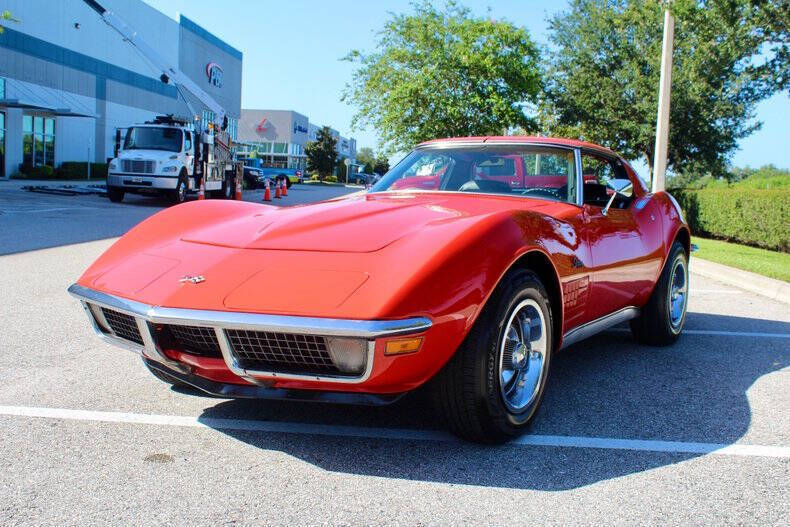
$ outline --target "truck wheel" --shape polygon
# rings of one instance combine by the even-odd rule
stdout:
[[[688,269],[688,258],[685,248],[681,243],[676,241],[673,245],[662,273],[646,305],[642,308],[640,316],[630,322],[631,332],[639,342],[651,345],[664,346],[674,343],[680,335],[685,321],[688,302],[689,274]]]
[[[235,177],[227,177],[223,180],[222,187],[222,199],[230,200],[235,198]]]
[[[170,200],[172,204],[179,204],[184,203],[187,199],[187,192],[188,188],[187,181],[187,176],[185,170],[182,171],[179,177],[176,189],[170,191]]]
[[[460,437],[480,443],[502,443],[523,433],[527,430],[541,403],[548,378],[554,339],[551,306],[545,288],[535,273],[525,269],[518,269],[508,274],[499,285],[465,340],[438,376],[434,384],[435,401],[449,428]]]
[[[108,185],[107,190],[108,197],[111,202],[118,203],[122,201],[125,195],[125,192],[121,188],[117,187],[109,187]]]

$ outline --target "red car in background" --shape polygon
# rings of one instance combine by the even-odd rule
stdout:
[[[223,397],[277,398],[384,405],[428,382],[449,427],[460,436],[479,442],[500,442],[524,432],[537,411],[547,383],[553,356],[564,347],[627,320],[636,339],[661,346],[675,342],[683,327],[688,299],[689,232],[676,201],[666,192],[651,194],[626,161],[607,149],[579,141],[531,137],[484,137],[433,141],[419,146],[365,193],[309,205],[285,208],[235,201],[198,201],[167,209],[139,224],[111,247],[71,287],[97,333],[109,342],[137,352],[154,375],[171,384],[192,386]],[[279,280],[295,267],[304,270],[297,280]]]

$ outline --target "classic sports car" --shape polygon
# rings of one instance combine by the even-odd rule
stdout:
[[[546,387],[553,355],[566,346],[627,320],[638,341],[662,346],[676,341],[684,324],[688,295],[690,235],[679,206],[667,192],[651,194],[626,161],[607,149],[579,141],[533,137],[481,137],[431,141],[416,148],[367,192],[305,206],[284,208],[234,201],[198,201],[166,209],[133,228],[98,259],[69,290],[81,302],[96,332],[108,341],[139,353],[153,375],[173,385],[189,385],[219,396],[385,404],[430,381],[431,392],[449,427],[460,436],[479,442],[502,442],[523,432],[537,411]]]

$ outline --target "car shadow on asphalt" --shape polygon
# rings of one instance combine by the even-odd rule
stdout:
[[[552,377],[542,406],[531,430],[533,434],[715,443],[729,444],[738,441],[748,430],[752,417],[746,392],[760,377],[790,365],[790,343],[785,339],[752,339],[685,334],[674,346],[659,348],[638,345],[626,330],[613,330],[573,346],[554,358]],[[699,456],[695,454],[512,445],[490,447],[455,441],[432,441],[343,437],[230,430],[220,429],[222,433],[261,449],[280,451],[332,472],[447,483],[544,490],[565,490],[677,463]],[[201,418],[245,419],[367,427],[442,430],[442,425],[432,408],[427,390],[420,390],[389,406],[378,408],[247,400],[224,401],[205,410]],[[749,331],[790,333],[790,323],[695,313],[688,320],[694,329],[749,327]]]

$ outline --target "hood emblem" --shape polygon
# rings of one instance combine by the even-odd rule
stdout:
[[[179,279],[180,283],[188,283],[197,284],[202,282],[206,280],[205,279],[204,276],[200,275],[186,275],[182,277]]]

